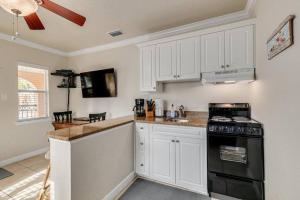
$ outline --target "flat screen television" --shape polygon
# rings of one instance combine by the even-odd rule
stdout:
[[[113,68],[109,68],[111,69],[106,69],[102,70],[80,73],[82,92],[83,99],[84,98],[90,98],[111,97],[116,97],[117,95],[116,76],[115,72]]]

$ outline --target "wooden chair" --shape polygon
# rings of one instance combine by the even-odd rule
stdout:
[[[89,119],[90,123],[98,121],[104,121],[106,117],[106,112],[102,113],[94,114],[89,114]]]
[[[54,114],[55,121],[58,122],[62,122],[66,120],[67,121],[72,121],[72,111],[66,111],[64,112],[56,112],[52,113]]]
[[[50,186],[50,184],[48,184],[48,181],[50,173],[50,162],[47,168],[46,173],[46,174],[44,178],[42,188],[40,193],[37,199],[38,200],[43,200],[45,198],[46,194],[46,193],[48,190]],[[45,154],[45,158],[48,160],[50,160],[50,151],[49,151]]]

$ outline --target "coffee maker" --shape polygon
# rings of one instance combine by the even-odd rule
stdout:
[[[140,117],[144,117],[145,115],[145,107],[144,109],[145,104],[145,100],[143,99],[135,99],[135,105],[133,109],[134,112],[135,110],[135,116]]]

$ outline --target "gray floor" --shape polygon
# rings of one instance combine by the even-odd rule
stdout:
[[[163,185],[153,182],[148,181],[141,179],[137,179],[129,189],[123,195],[119,200],[207,200],[211,199],[205,196],[194,193]]]

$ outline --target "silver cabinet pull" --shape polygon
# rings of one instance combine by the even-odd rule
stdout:
[[[176,143],[179,143],[181,141],[177,140],[176,139]]]
[[[175,142],[175,140],[172,140],[172,142]]]
[[[142,130],[145,128],[141,127],[139,128]]]
[[[141,164],[139,165],[143,167],[144,165],[145,164]]]
[[[144,145],[144,143],[142,142],[140,142],[140,145]]]
[[[221,68],[225,68],[224,64],[223,66],[222,64]]]
[[[179,75],[176,77],[179,78],[181,76]]]
[[[176,78],[176,75],[172,76],[175,78]]]
[[[153,87],[153,89],[156,89],[156,87]]]
[[[226,65],[227,68],[231,66],[230,65]]]

